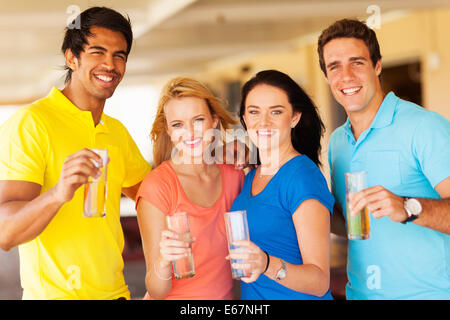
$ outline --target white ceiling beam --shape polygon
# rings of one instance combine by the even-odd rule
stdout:
[[[362,16],[366,15],[366,9],[371,5],[378,5],[381,9],[381,13],[385,10],[433,8],[446,6],[450,5],[450,0],[430,0],[426,1],[420,0],[378,0],[374,2],[373,0],[351,0],[317,1],[313,0],[301,1],[259,1],[256,3],[253,1],[228,2],[202,1],[200,5],[187,8],[181,17],[177,17],[166,22],[164,26],[168,28],[193,25],[209,24],[213,22],[220,21],[224,24],[242,22],[246,23],[266,21],[277,21],[306,18],[334,16],[350,15]]]
[[[158,0],[154,1],[149,1],[147,8],[145,20],[141,22],[142,21],[137,21],[133,23],[133,28],[134,38],[137,39],[149,31],[156,26],[160,24],[184,9],[188,6],[196,2],[197,0]]]

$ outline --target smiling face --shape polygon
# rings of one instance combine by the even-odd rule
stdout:
[[[86,38],[88,42],[78,58],[73,55],[70,50],[66,50],[66,63],[73,70],[72,74],[71,85],[76,89],[76,93],[78,97],[88,101],[94,100],[103,103],[108,98],[112,96],[116,88],[122,79],[126,69],[127,53],[127,43],[125,38],[122,33],[99,27],[93,27],[89,30],[93,35]]]
[[[377,109],[381,103],[383,98],[383,94],[378,76],[381,74],[381,60],[379,60],[374,67],[370,57],[369,49],[362,40],[354,38],[339,38],[329,41],[323,48],[323,53],[326,70],[326,79],[337,102],[343,106],[348,115],[354,113],[363,112],[369,109]]]
[[[203,156],[203,151],[206,150],[211,142],[212,137],[209,130],[217,127],[219,121],[217,116],[212,116],[207,103],[204,99],[193,97],[183,97],[169,100],[164,108],[167,126],[167,131],[173,143],[179,150],[183,152],[183,159],[192,163],[197,163],[196,161],[191,162],[193,158],[199,158]]]
[[[260,84],[251,89],[246,98],[245,103],[245,112],[243,116],[250,138],[255,145],[260,149],[270,149],[284,147],[291,145],[291,129],[299,122],[301,114],[297,112],[294,114],[292,106],[289,101],[287,94],[282,90],[273,86],[264,84]]]

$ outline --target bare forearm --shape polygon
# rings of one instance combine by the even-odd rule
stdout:
[[[422,211],[419,217],[413,221],[415,224],[435,230],[446,234],[450,234],[450,198],[442,199],[430,199],[418,198],[418,199],[422,206]]]
[[[287,276],[278,282],[288,288],[300,292],[321,297],[321,296],[325,295],[329,288],[329,271],[323,270],[315,264],[294,265],[286,262]],[[277,273],[281,266],[279,258],[270,256],[270,263],[268,269],[265,274],[267,276],[275,281]]]
[[[164,299],[170,292],[172,288],[172,280],[171,282],[172,271],[170,267],[161,267],[158,262],[155,265],[158,265],[158,270],[156,271],[158,274],[155,273],[154,265],[149,267],[145,277],[146,288],[150,296],[155,299]]]
[[[9,201],[0,205],[0,243],[3,250],[8,250],[16,246],[34,239],[44,230],[63,204],[55,200],[52,188],[46,192],[42,194],[30,201]]]

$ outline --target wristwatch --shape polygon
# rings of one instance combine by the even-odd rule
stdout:
[[[285,278],[287,274],[287,270],[285,260],[284,262],[281,258],[280,260],[282,265],[280,269],[277,272],[276,276],[276,280],[279,281]]]
[[[404,208],[408,215],[408,218],[404,221],[401,223],[405,224],[418,218],[420,214],[422,211],[422,207],[420,203],[417,199],[405,197],[403,205],[404,205]]]

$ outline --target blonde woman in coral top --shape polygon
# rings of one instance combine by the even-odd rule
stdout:
[[[136,198],[137,211],[147,269],[145,281],[147,290],[146,299],[202,299],[233,299],[233,284],[230,264],[225,258],[228,252],[224,220],[224,213],[229,211],[233,201],[239,193],[244,179],[243,170],[236,170],[233,165],[219,164],[207,160],[205,153],[211,145],[213,138],[212,129],[227,128],[235,122],[205,86],[197,81],[189,78],[174,78],[163,89],[151,135],[154,145],[154,155],[155,169],[149,173],[141,185]],[[185,257],[189,252],[188,242],[178,238],[176,234],[168,230],[165,222],[167,217],[177,212],[188,212],[190,226],[195,269],[195,277],[177,280],[173,275],[172,261]]]

